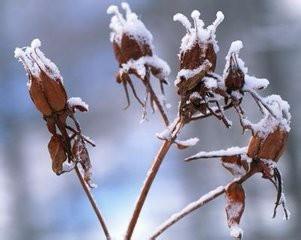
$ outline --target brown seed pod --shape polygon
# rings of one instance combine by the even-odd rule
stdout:
[[[227,76],[225,79],[225,85],[228,93],[231,94],[232,90],[233,91],[241,90],[245,83],[243,70],[241,70],[236,62],[238,60],[235,60],[235,56],[231,56],[230,64]]]
[[[63,140],[62,136],[58,134],[54,135],[53,135],[50,140],[48,145],[48,149],[52,160],[52,170],[58,175],[60,175],[63,171],[63,164],[66,160],[67,158],[67,154],[66,154]]]
[[[67,95],[64,87],[62,82],[62,78],[55,64],[45,57],[43,53],[38,49],[41,45],[40,41],[36,39],[32,41],[31,47],[26,47],[25,51],[19,48],[15,49],[15,57],[19,59],[23,64],[28,74],[29,79],[28,83],[28,87],[30,96],[36,107],[44,116],[49,116],[55,112],[61,111],[65,108],[67,100]]]
[[[247,154],[249,158],[256,159],[267,159],[272,160],[277,162],[281,155],[282,155],[286,145],[288,137],[288,132],[283,129],[278,127],[277,129],[270,133],[266,136],[261,136],[259,132],[254,136],[251,139],[249,143]]]
[[[229,226],[231,236],[236,238],[237,239],[241,239],[243,234],[242,230],[238,227],[245,207],[245,195],[244,190],[241,185],[235,182],[233,183],[227,187],[225,195],[226,196],[227,204],[225,210],[226,210],[228,226]]]

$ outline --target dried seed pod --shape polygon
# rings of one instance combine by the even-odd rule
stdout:
[[[55,64],[45,57],[39,48],[41,45],[40,40],[36,39],[32,41],[32,42],[30,47],[26,47],[25,50],[16,47],[15,53],[15,57],[19,59],[23,64],[28,74],[29,79],[28,83],[28,87],[31,98],[38,110],[45,116],[50,116],[52,113],[61,111],[65,108],[67,100],[67,95],[63,85],[63,80],[58,69]]]
[[[231,236],[237,239],[242,239],[243,233],[242,229],[239,228],[239,224],[245,207],[245,194],[243,189],[241,185],[235,182],[233,183],[227,187],[225,196],[227,201],[226,208],[225,208],[227,216],[228,225],[230,229],[230,232]]]
[[[245,83],[245,75],[246,69],[242,60],[238,56],[240,51],[244,44],[240,41],[234,41],[232,43],[228,53],[226,57],[226,64],[224,74],[224,80],[226,89],[229,94],[233,91],[242,90],[243,87]]]
[[[247,155],[251,158],[256,159],[267,159],[275,161],[279,161],[278,160],[283,153],[284,150],[287,142],[288,136],[288,132],[287,132],[280,128],[277,128],[276,130],[270,133],[266,136],[262,136],[258,133],[254,136],[251,139],[249,144],[248,149]]]
[[[266,159],[270,160],[277,161],[282,154],[284,150],[287,140],[290,129],[290,119],[289,106],[287,102],[281,99],[281,97],[277,95],[272,95],[264,99],[265,102],[273,113],[273,116],[266,108],[264,111],[265,116],[259,123],[255,124],[248,123],[250,128],[253,130],[253,136],[249,143],[247,154],[249,158],[256,159]]]
[[[52,170],[58,175],[60,175],[63,171],[63,164],[66,160],[67,159],[67,155],[65,151],[65,148],[62,136],[58,134],[54,135],[53,135],[50,140],[48,145],[48,149],[52,160]]]
[[[209,61],[211,65],[209,71],[214,71],[216,66],[216,53],[218,50],[217,42],[215,39],[215,34],[217,26],[223,21],[224,17],[221,11],[217,13],[217,17],[213,24],[204,29],[204,22],[200,19],[200,15],[199,11],[195,10],[190,14],[194,22],[194,26],[193,28],[187,17],[179,13],[174,16],[174,21],[180,21],[186,29],[187,32],[185,36],[183,37],[179,55],[180,61],[180,69],[187,69],[191,70],[196,69],[202,65],[206,59]]]

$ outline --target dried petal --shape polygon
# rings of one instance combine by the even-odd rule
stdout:
[[[86,182],[89,183],[91,179],[91,174],[92,176],[91,170],[92,168],[88,151],[87,150],[83,141],[78,137],[76,137],[75,142],[74,140],[72,151],[73,155],[83,168],[84,172],[84,177]]]
[[[48,149],[52,160],[52,170],[58,175],[62,173],[63,169],[63,164],[66,160],[67,159],[67,155],[65,151],[64,146],[63,139],[61,135],[53,135],[50,140],[48,145]]]
[[[277,161],[283,153],[285,147],[287,142],[288,134],[284,129],[278,128],[276,130],[266,136],[263,137],[259,134],[257,134],[251,138],[248,149],[247,155],[251,158],[268,159],[272,160]]]
[[[235,182],[233,183],[227,187],[225,197],[226,195],[227,204],[225,210],[226,210],[228,226],[229,226],[231,236],[237,238],[237,239],[241,239],[243,234],[242,230],[238,227],[240,222],[241,217],[244,211],[245,205],[245,194],[243,189],[241,185]]]

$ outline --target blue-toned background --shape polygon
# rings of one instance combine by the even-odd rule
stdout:
[[[79,96],[90,105],[90,113],[78,114],[84,132],[96,141],[97,147],[90,150],[94,171],[94,180],[99,186],[94,192],[114,236],[121,240],[141,184],[148,168],[161,143],[154,135],[164,128],[158,116],[150,114],[150,121],[140,124],[141,108],[134,103],[129,110],[123,112],[125,97],[121,86],[116,83],[114,77],[117,67],[109,40],[109,18],[106,14],[106,7],[120,1],[94,0],[39,0],[1,0],[0,7],[0,240],[54,240],[104,239],[95,217],[73,173],[58,177],[52,173],[47,147],[49,135],[39,113],[35,110],[27,92],[25,71],[13,56],[14,47],[29,45],[32,39],[38,37],[42,42],[42,51],[60,67],[69,96]],[[275,193],[272,186],[258,176],[246,184],[247,204],[242,223],[246,239],[300,240],[301,200],[300,127],[300,106],[301,4],[300,0],[226,0],[151,0],[128,1],[153,34],[157,54],[168,61],[172,69],[171,83],[177,73],[177,53],[184,30],[180,24],[172,22],[172,16],[179,11],[189,15],[193,9],[199,9],[205,22],[210,23],[214,20],[216,11],[222,10],[226,17],[217,32],[220,49],[218,64],[218,72],[222,71],[227,50],[233,40],[242,39],[245,46],[242,53],[251,74],[270,79],[270,87],[262,94],[279,93],[291,103],[293,119],[288,149],[279,164],[284,176],[288,203],[292,213],[291,221],[283,221],[281,210],[275,220],[271,218],[274,205]],[[144,208],[133,239],[144,239],[164,220],[171,214],[215,187],[230,180],[229,174],[222,169],[217,160],[201,161],[188,164],[183,162],[184,157],[202,150],[213,150],[237,145],[246,146],[248,136],[242,136],[236,117],[229,114],[235,124],[232,130],[225,130],[221,123],[212,118],[188,126],[183,133],[183,137],[200,137],[200,142],[193,148],[181,151],[174,148],[170,151],[154,184]],[[225,199],[221,197],[172,227],[161,238],[179,240],[186,239],[230,239],[228,232],[224,210]],[[173,118],[178,100],[172,83],[168,91],[168,100],[174,106],[168,114]],[[247,105],[250,118],[256,119],[257,111],[250,98]],[[145,91],[139,91],[141,96]]]

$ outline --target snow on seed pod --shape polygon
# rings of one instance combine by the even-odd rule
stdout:
[[[227,203],[226,204],[226,209],[225,207],[226,212],[228,225],[230,229],[230,235],[236,239],[242,239],[243,236],[243,232],[239,225],[245,206],[245,195],[244,190],[241,185],[235,182],[227,186],[225,195]]]
[[[65,107],[67,100],[67,95],[65,89],[63,85],[63,79],[56,65],[44,56],[40,49],[41,43],[38,39],[34,39],[29,47],[21,48],[16,48],[15,53],[15,57],[20,60],[23,64],[26,71],[28,75],[29,80],[27,85],[29,90],[30,96],[36,107],[44,116],[49,116],[55,112],[62,111]]]
[[[281,97],[277,95],[272,95],[264,99],[266,103],[274,113],[275,117],[271,115],[271,114],[268,110],[264,109],[263,110],[265,114],[264,118],[256,124],[247,123],[253,131],[253,135],[249,143],[247,153],[248,157],[255,159],[267,159],[275,161],[278,161],[282,154],[286,145],[290,128],[290,120],[291,116],[289,112],[289,106],[287,102],[281,99]]]
[[[216,64],[216,54],[219,50],[216,39],[215,33],[218,26],[223,20],[224,16],[222,12],[217,12],[216,17],[217,17],[213,24],[204,29],[204,22],[200,18],[200,11],[195,10],[190,14],[194,22],[193,28],[187,17],[182,14],[178,13],[173,17],[174,21],[179,21],[186,29],[187,33],[182,39],[179,56],[180,60],[180,69],[188,69],[192,70],[197,68],[201,66],[206,59],[211,63],[210,71],[214,71]]]
[[[63,164],[67,159],[67,155],[65,151],[65,148],[62,136],[58,134],[54,135],[53,135],[50,140],[48,145],[48,149],[52,160],[52,170],[58,175],[60,175],[63,171]]]

